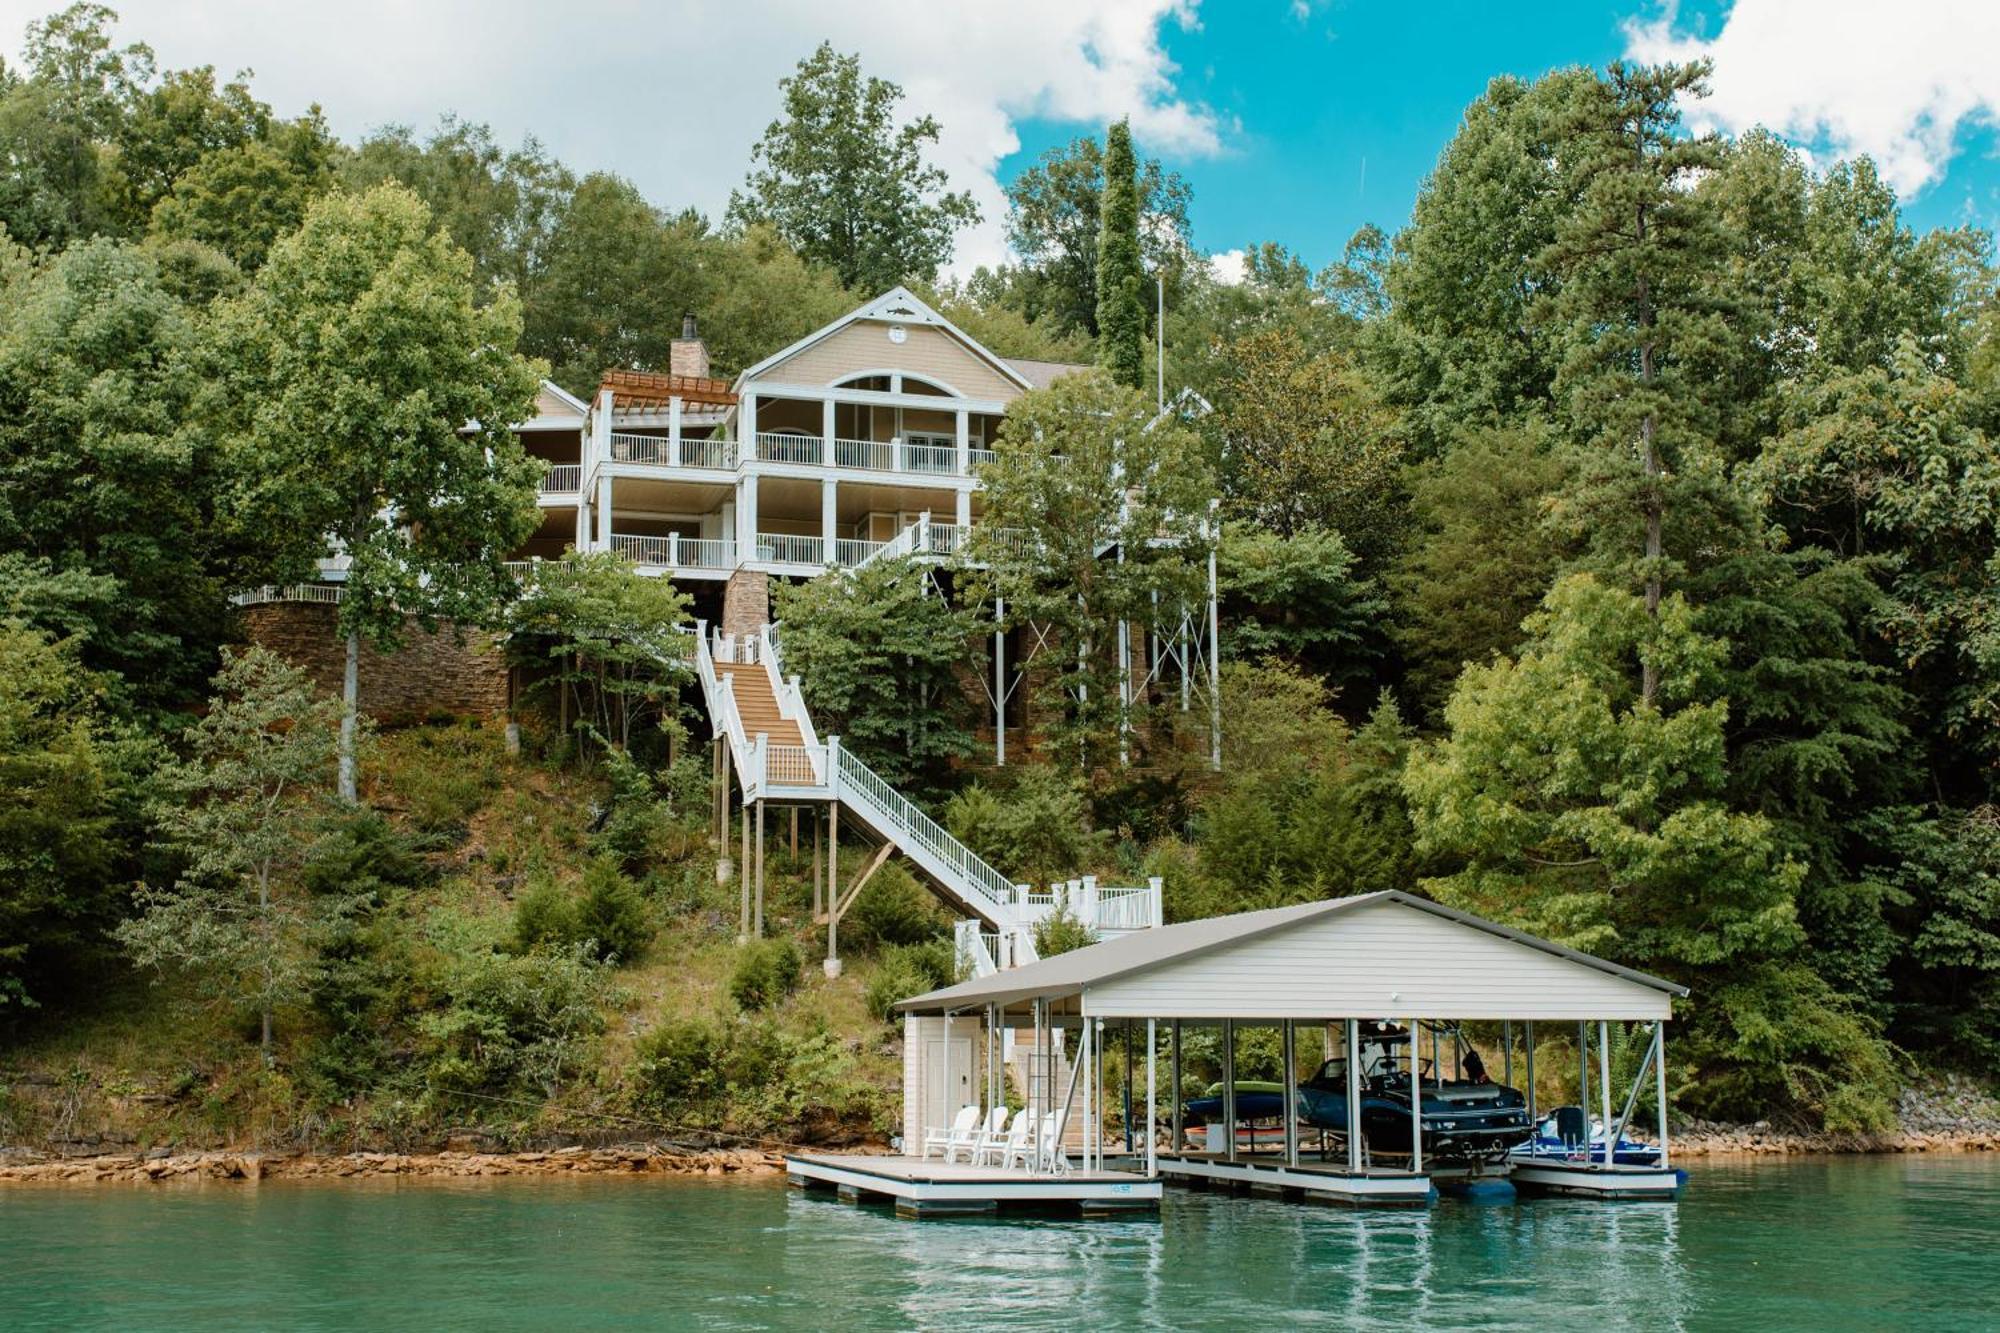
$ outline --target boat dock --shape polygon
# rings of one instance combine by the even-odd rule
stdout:
[[[827,1155],[787,1155],[787,1181],[796,1189],[833,1191],[844,1202],[892,1201],[899,1215],[922,1218],[993,1214],[999,1212],[1072,1212],[1087,1217],[1123,1216],[1159,1210],[1163,1183],[1136,1171],[1110,1170],[1055,1172],[1004,1171],[991,1166],[907,1156]]]
[[[1154,927],[904,1000],[903,1156],[793,1154],[786,1162],[793,1186],[888,1201],[911,1218],[1058,1208],[1092,1217],[1157,1213],[1164,1184],[1258,1193],[1301,1202],[1421,1208],[1446,1191],[1468,1198],[1552,1193],[1606,1199],[1672,1199],[1686,1178],[1672,1167],[1666,1133],[1665,1026],[1685,988],[1396,890]],[[1575,1030],[1575,1105],[1547,1109],[1553,1129],[1545,1139],[1534,1099],[1537,1023]],[[1629,1090],[1614,1103],[1611,1070],[1612,1025],[1646,1042]],[[1491,1023],[1503,1034],[1497,1082],[1461,1038],[1465,1021]],[[1123,1053],[1121,1153],[1107,1135],[1107,1046]],[[1649,1093],[1658,1122],[1657,1147],[1625,1140]],[[1526,1096],[1512,1086],[1517,1030],[1525,1032]],[[1266,1065],[1249,1078],[1239,1072],[1248,1032]],[[1190,1098],[1187,1059],[1199,1052],[1196,1077],[1215,1084]],[[1598,1139],[1617,1150],[1590,1160]],[[1199,1147],[1189,1134],[1195,1123],[1208,1127]]]

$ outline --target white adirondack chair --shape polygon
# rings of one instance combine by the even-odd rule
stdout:
[[[986,1114],[986,1120],[972,1134],[971,1143],[948,1143],[944,1149],[944,1161],[955,1161],[961,1148],[965,1150],[967,1162],[977,1164],[986,1159],[986,1153],[999,1142],[1006,1125],[1006,1107],[995,1107]]]
[[[928,1158],[934,1148],[945,1152],[949,1161],[951,1151],[955,1146],[971,1142],[979,1121],[979,1107],[975,1104],[967,1104],[960,1109],[950,1127],[927,1130],[922,1149],[922,1157]]]
[[[1000,1164],[1003,1170],[1011,1169],[1017,1165],[1027,1168],[1031,1167],[1034,1144],[1033,1134],[1037,1117],[1033,1110],[1023,1109],[1015,1116],[1000,1153]]]

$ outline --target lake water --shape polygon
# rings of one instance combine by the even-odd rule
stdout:
[[[776,1183],[657,1178],[0,1189],[0,1328],[309,1328],[552,1329],[609,1327],[874,1329],[915,1327],[1396,1328],[1966,1329],[2000,1327],[2000,1158],[1986,1155],[1703,1164],[1678,1204],[1542,1201],[1502,1204],[1441,1203],[1426,1211],[1353,1211],[1171,1190],[1158,1220],[903,1222],[887,1211],[801,1196]]]

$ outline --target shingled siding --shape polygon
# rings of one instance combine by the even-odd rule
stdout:
[[[363,643],[359,666],[359,694],[362,711],[384,723],[412,721],[440,712],[481,717],[502,716],[507,708],[507,667],[492,634],[468,630],[461,640],[448,624],[432,635],[411,627],[399,652],[384,656]],[[335,636],[335,607],[317,604],[272,603],[243,610],[247,638],[307,671],[321,688],[336,694],[341,690],[345,659],[344,646]]]

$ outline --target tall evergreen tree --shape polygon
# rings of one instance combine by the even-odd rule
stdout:
[[[1100,362],[1116,382],[1132,389],[1140,386],[1143,376],[1143,346],[1146,323],[1141,287],[1144,278],[1139,236],[1139,205],[1135,157],[1128,123],[1122,120],[1109,128],[1104,158],[1104,186],[1098,254],[1097,319]]]
[[[1595,456],[1593,507],[1609,511],[1603,526],[1616,532],[1615,510],[1636,511],[1643,523],[1643,560],[1638,569],[1648,614],[1658,616],[1667,565],[1663,540],[1670,476],[1703,439],[1705,410],[1682,368],[1695,349],[1728,335],[1705,284],[1717,252],[1714,213],[1692,185],[1721,162],[1719,140],[1684,133],[1676,99],[1706,94],[1707,63],[1642,67],[1615,61],[1603,76],[1564,106],[1556,150],[1567,207],[1542,264],[1561,280],[1540,310],[1567,342],[1554,387],[1573,429]],[[1642,662],[1642,697],[1650,702],[1658,686],[1655,668]]]

